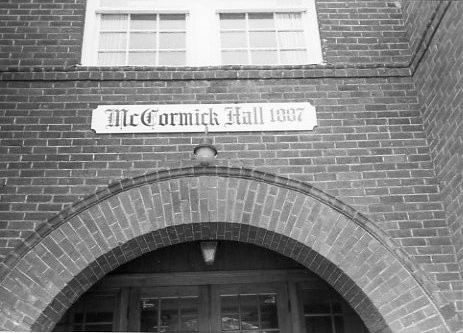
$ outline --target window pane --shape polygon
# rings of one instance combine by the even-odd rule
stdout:
[[[127,44],[126,38],[127,34],[125,33],[101,33],[100,35],[99,48],[101,50],[125,50],[126,48],[126,42]]]
[[[277,12],[276,17],[277,26],[279,30],[302,30],[302,17],[301,13],[278,13]]]
[[[87,316],[86,320],[89,322],[111,322],[112,320],[113,314],[110,312],[96,312],[94,313],[88,313]]]
[[[159,65],[181,66],[186,64],[186,53],[184,52],[159,52]]]
[[[220,14],[220,17],[221,29],[245,29],[245,14],[243,13],[227,13],[225,14]]]
[[[99,65],[108,66],[114,66],[125,65],[125,52],[100,52],[98,55],[98,63]]]
[[[142,301],[141,307],[140,322],[140,328],[141,332],[158,332],[158,324],[159,306],[158,308],[159,303],[159,299],[146,299]]]
[[[281,63],[284,64],[301,64],[305,63],[307,58],[307,54],[305,50],[295,50],[293,51],[281,51]]]
[[[198,315],[198,310],[199,304],[198,297],[189,297],[185,298],[181,298],[181,330],[188,332],[199,332]]]
[[[221,37],[222,48],[243,48],[247,47],[246,37],[246,33],[244,32],[222,32]]]
[[[343,312],[342,310],[344,306],[345,309],[350,309],[350,307],[344,300],[333,297],[332,298],[332,310],[334,314],[342,314]]]
[[[252,329],[259,328],[258,307],[258,300],[257,295],[241,295],[240,300],[241,324],[241,329]]]
[[[101,30],[127,30],[127,21],[128,15],[110,15],[104,14],[106,15],[101,15]]]
[[[79,328],[82,331],[112,331],[112,323],[114,314],[115,300],[114,296],[104,295],[91,295],[93,296],[88,296],[83,299],[84,306],[77,310],[74,315],[74,324],[81,324]]]
[[[160,33],[160,39],[159,48],[162,49],[185,49],[186,45],[185,37],[185,33]]]
[[[156,33],[130,33],[129,49],[155,49],[156,47]]]
[[[305,322],[306,332],[304,333],[333,333],[332,321],[330,316],[326,316],[322,317],[305,317]]]
[[[336,332],[347,333],[351,332],[362,333],[368,333],[368,330],[361,319],[356,313],[352,311],[353,312],[346,313],[342,316],[334,316],[335,320]]]
[[[341,316],[337,316],[335,317],[334,317],[336,333],[344,333],[344,322],[342,317]],[[360,329],[358,331],[356,328],[355,332],[362,332],[361,329],[361,327],[357,327]]]
[[[276,37],[275,32],[271,31],[269,32],[250,32],[250,46],[251,48],[260,47],[269,47],[276,48]]]
[[[235,330],[239,330],[240,326],[239,325],[239,306],[238,295],[234,295],[230,296],[220,296],[221,310],[221,322],[222,330],[226,331]]]
[[[248,64],[248,56],[246,51],[223,51],[222,54],[222,64],[226,65],[239,64]]]
[[[251,63],[254,64],[276,64],[278,63],[277,58],[277,52],[275,51],[252,51],[251,54]]]
[[[156,65],[156,53],[154,52],[130,52],[129,55],[129,62],[128,60],[129,65]]]
[[[127,1],[128,0],[100,0],[100,5],[104,7],[116,7],[121,6],[121,7],[126,5]]]
[[[112,325],[107,325],[107,324],[105,325],[88,325],[85,327],[85,331],[88,332],[108,332],[112,331]]]
[[[279,44],[281,49],[286,49],[301,48],[305,46],[304,37],[304,36],[303,32],[279,32],[278,34],[279,40]]]
[[[164,15],[160,15],[160,29],[163,30],[185,30],[185,15],[183,14],[162,14]]]
[[[330,300],[329,293],[319,290],[303,290],[303,294],[302,296],[303,300],[303,304],[304,314],[331,314],[330,305]]]
[[[136,14],[132,14],[131,17],[131,29],[134,30],[155,30],[156,28],[156,15]]]
[[[250,30],[263,29],[273,29],[274,27],[273,13],[249,13],[249,28]]]
[[[260,295],[259,297],[261,316],[261,328],[266,329],[274,329],[278,328],[278,318],[276,300],[276,295]]]
[[[177,332],[178,324],[178,298],[162,298],[161,301],[161,332]]]
[[[114,308],[115,298],[112,296],[106,296],[100,295],[102,296],[95,296],[89,297],[85,300],[87,317],[91,314],[96,315],[101,315],[105,317],[105,321],[108,320],[108,314],[112,318]],[[89,321],[88,318],[85,320]]]

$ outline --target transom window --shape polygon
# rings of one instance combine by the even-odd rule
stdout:
[[[239,0],[235,1],[221,0],[92,0],[87,2],[87,11],[82,60],[82,65],[109,66],[198,66],[223,65],[291,65],[320,63],[322,60],[314,0]]]
[[[221,295],[219,300],[221,316],[220,323],[221,331],[224,332],[230,331],[235,333],[242,332],[262,333],[279,332],[277,309],[277,294],[271,293],[251,294],[239,294]]]
[[[56,326],[54,331],[120,331],[166,333],[359,333],[368,333],[367,329],[359,317],[347,303],[330,288],[314,279],[308,279],[306,273],[301,271],[263,271],[258,275],[252,271],[211,272],[150,275],[146,274],[115,276],[105,277],[101,283],[88,292],[73,306]],[[264,276],[277,281],[267,282]],[[220,280],[226,275],[226,280]]]
[[[187,296],[183,297],[165,297],[147,298],[141,300],[140,323],[140,331],[145,332],[199,332],[199,325],[198,312],[199,300],[198,296]]]

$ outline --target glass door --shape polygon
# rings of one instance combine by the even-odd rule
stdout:
[[[291,332],[287,308],[288,300],[284,284],[234,284],[230,285],[211,285],[133,288],[129,308],[129,331],[164,333],[245,333],[286,333]]]
[[[108,278],[104,283],[96,286],[82,296],[69,310],[54,329],[58,331],[129,331],[163,333],[350,333],[364,333],[369,332],[360,318],[345,300],[336,292],[322,281],[314,279],[308,279],[305,272],[288,272],[278,273],[274,271],[261,272],[228,272],[187,273],[158,275],[116,276]]]
[[[152,332],[161,333],[168,332],[183,333],[206,332],[206,310],[203,305],[203,298],[199,286],[173,286],[171,287],[154,287],[135,289],[132,292],[131,300],[132,306],[129,307],[129,331]]]
[[[291,332],[289,319],[288,299],[285,286],[284,284],[256,284],[212,285],[211,309],[213,332],[230,333],[236,333],[247,332],[251,333]]]

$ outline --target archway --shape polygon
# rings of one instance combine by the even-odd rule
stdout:
[[[46,224],[3,264],[0,288],[1,304],[0,329],[13,330],[50,330],[68,307],[86,290],[108,272],[131,259],[158,248],[185,241],[211,239],[235,240],[254,244],[271,249],[297,261],[317,274],[334,287],[360,315],[371,332],[423,332],[435,330],[449,331],[439,308],[446,305],[432,295],[432,286],[400,249],[368,219],[343,203],[307,184],[251,170],[214,167],[197,167],[159,172],[116,183],[67,209]],[[424,315],[424,319],[417,321],[409,318]]]
[[[54,331],[99,331],[114,332],[123,331],[196,333],[239,332],[266,333],[275,332],[294,333],[311,332],[338,333],[342,332],[361,333],[369,332],[353,309],[327,283],[294,260],[270,250],[252,244],[234,241],[215,240],[186,242],[165,247],[145,254],[119,267],[105,276],[87,291],[70,308],[55,327]],[[216,249],[213,260],[205,261],[203,251],[205,246]]]

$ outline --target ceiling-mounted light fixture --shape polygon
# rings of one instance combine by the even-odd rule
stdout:
[[[217,246],[217,241],[202,241],[204,242],[200,242],[201,251],[202,253],[203,259],[206,265],[211,265],[214,263],[215,259],[216,252]]]
[[[199,160],[201,166],[208,166],[211,161],[217,156],[218,152],[216,148],[212,143],[212,138],[211,140],[208,136],[208,130],[206,125],[205,132],[205,136],[202,138],[200,143],[194,148],[193,152],[197,160]]]

